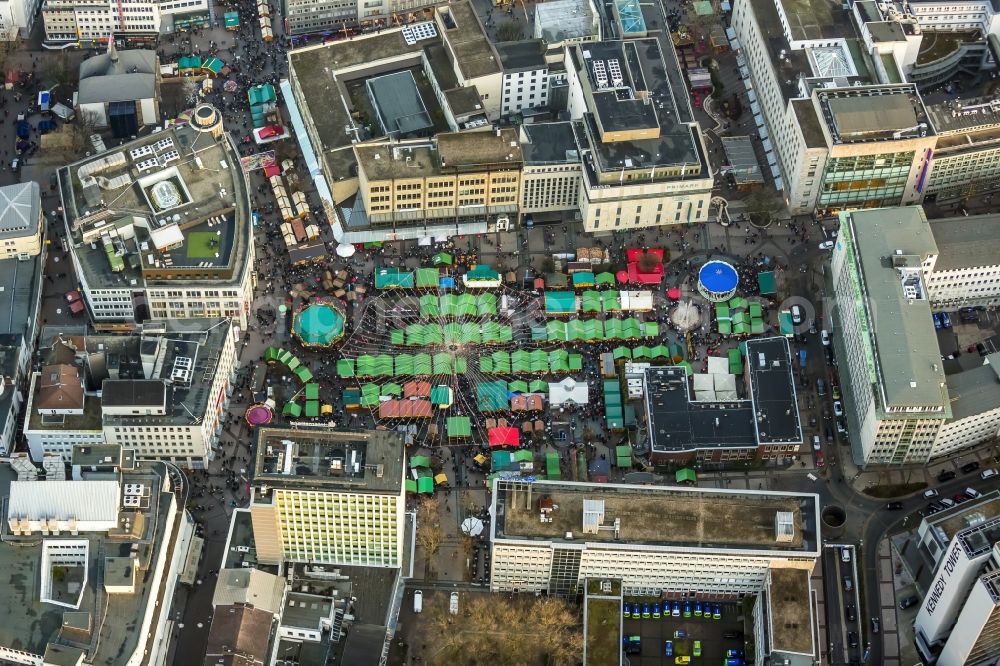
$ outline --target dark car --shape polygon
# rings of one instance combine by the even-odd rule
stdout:
[[[852,631],[848,633],[848,643],[851,648],[856,648],[858,645],[858,637],[856,632]]]
[[[949,470],[945,470],[940,473],[937,478],[939,482],[944,482],[952,480],[956,477],[956,472]]]
[[[911,595],[906,597],[899,602],[899,607],[904,610],[913,606],[917,604],[920,601],[916,595]]]
[[[825,431],[826,442],[834,442],[834,435],[833,430],[831,426],[826,426]]]
[[[739,631],[728,631],[723,634],[723,639],[734,640],[738,640],[743,638],[743,633]]]
[[[853,605],[849,605],[845,607],[845,612],[846,618],[849,622],[853,622],[856,620],[856,616],[855,609]]]
[[[973,461],[966,464],[961,467],[961,471],[966,474],[976,471],[981,467],[978,461]]]
[[[888,503],[886,508],[893,511],[900,510],[904,509],[903,503],[898,501]]]

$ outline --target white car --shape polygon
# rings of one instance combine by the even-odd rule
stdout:
[[[834,246],[834,241],[832,240],[822,241],[818,246],[820,250],[831,250]]]
[[[843,410],[842,405],[840,401],[834,401],[833,406],[835,417],[839,417],[843,416]]]
[[[821,341],[824,346],[830,346],[830,335],[828,331],[822,329],[821,334]]]

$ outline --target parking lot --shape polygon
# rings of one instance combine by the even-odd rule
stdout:
[[[624,634],[626,638],[636,635],[641,636],[641,655],[625,655],[626,663],[632,666],[650,666],[674,663],[677,656],[690,656],[692,665],[721,663],[727,649],[745,649],[743,638],[725,639],[723,635],[732,632],[742,636],[744,629],[741,607],[737,602],[721,602],[722,618],[718,620],[702,617],[667,617],[643,619],[624,618]],[[651,598],[625,598],[634,608],[636,603],[653,605],[658,599]],[[669,639],[673,644],[673,656],[665,657],[665,643]],[[693,657],[694,641],[701,641],[701,657]],[[677,630],[685,632],[686,638],[674,638]]]

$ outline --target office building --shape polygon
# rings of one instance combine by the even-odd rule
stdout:
[[[550,46],[559,46],[585,42],[599,41],[601,37],[601,26],[600,19],[592,0],[553,0],[555,1],[536,4],[534,8],[534,38],[543,40]]]
[[[507,116],[537,109],[547,109],[549,101],[549,78],[548,67],[545,56],[546,44],[540,39],[499,43],[495,45],[503,68],[501,107],[501,115]]]
[[[132,666],[165,660],[170,641],[173,592],[186,564],[193,539],[194,523],[180,504],[167,470],[161,463],[109,469],[98,478],[71,481],[60,478],[64,465],[46,466],[46,481],[38,480],[40,471],[21,453],[0,467],[0,495],[4,500],[4,540],[0,547],[0,559],[9,590],[20,590],[16,603],[4,605],[0,633],[0,659],[7,663],[30,664],[111,663]]]
[[[575,215],[574,208],[581,194],[582,178],[582,162],[572,122],[550,122],[544,123],[523,124],[518,130],[523,164],[521,183],[520,213],[523,224],[530,226],[537,221],[558,220],[570,221]]]
[[[946,376],[946,385],[952,412],[951,416],[940,428],[931,453],[931,458],[946,455],[990,441],[1000,433],[1000,353],[993,353],[981,359],[982,365]]]
[[[925,463],[930,458],[939,429],[952,415],[937,345],[923,267],[936,250],[930,227],[919,207],[841,213],[841,233],[832,255],[832,280],[835,294],[834,343],[840,364],[841,390],[851,438],[852,456],[858,465]]]
[[[706,159],[704,141],[697,123],[682,116],[682,103],[676,101],[683,92],[673,90],[660,40],[654,38],[574,44],[567,48],[568,112],[576,124],[583,168],[583,185],[579,205],[583,229],[591,233],[605,233],[643,227],[707,221],[713,181]]]
[[[73,264],[83,298],[95,328],[107,330],[132,330],[147,319],[229,318],[245,331],[256,279],[249,195],[237,148],[223,128],[220,113],[208,104],[195,107],[189,124],[177,125],[61,168],[58,172],[60,193]]]
[[[932,577],[927,581],[925,594],[914,624],[915,642],[921,657],[926,663],[948,666],[976,665],[994,663],[1000,650],[1000,549],[997,545],[1000,539],[1000,498],[995,492],[950,510],[940,517],[925,518],[919,530],[921,546],[934,546]]]
[[[159,124],[160,74],[159,60],[155,51],[144,49],[117,50],[112,42],[108,45],[107,53],[88,58],[81,63],[79,74],[79,90],[76,96],[76,108],[81,121],[97,129],[111,128],[114,137],[125,138],[135,136],[140,128]]]
[[[253,494],[250,511],[252,517],[256,559],[260,563],[303,562],[398,568],[403,562],[405,512],[403,445],[397,433],[385,431],[350,433],[321,429],[293,429],[263,428],[258,431]]]
[[[222,428],[237,365],[237,343],[230,319],[147,322],[140,333],[129,335],[89,335],[79,340],[56,341],[48,355],[50,360],[64,361],[47,365],[33,376],[24,428],[32,458],[40,460],[46,455],[60,455],[66,463],[72,463],[75,445],[118,444],[135,451],[141,457],[159,459],[194,468],[206,468]]]
[[[30,34],[36,20],[41,0],[6,0],[0,3],[0,41],[12,42],[20,38],[27,38]]]
[[[209,27],[208,0],[166,0],[159,2],[147,0],[125,3],[106,2],[98,3],[82,0],[45,0],[41,3],[41,15],[46,43],[53,46],[77,45],[81,48],[98,48],[111,42],[132,47],[155,47],[160,34],[170,34],[192,28]]]
[[[425,235],[458,234],[461,224],[516,218],[520,191],[522,156],[517,132],[511,128],[492,131],[460,132],[438,134],[429,142],[425,141],[359,144],[354,147],[358,167],[359,195],[371,225],[394,229],[404,226],[425,229]]]
[[[651,460],[657,462],[708,465],[739,460],[779,461],[796,457],[804,440],[798,409],[794,374],[788,341],[783,336],[748,340],[741,392],[747,397],[737,398],[736,375],[726,373],[726,360],[719,359],[724,367],[720,372],[699,373],[689,377],[684,368],[674,366],[638,368],[638,372],[631,373],[626,365],[626,378],[636,378],[641,381]]]
[[[937,219],[929,222],[937,252],[929,256],[924,268],[925,278],[933,311],[954,310],[963,307],[979,306],[992,307],[1000,304],[1000,215],[991,214],[974,216]]]
[[[495,592],[544,592],[557,595],[574,595],[584,579],[612,577],[621,579],[624,595],[694,594],[703,598],[735,599],[744,594],[757,594],[764,588],[769,570],[785,568],[811,572],[820,553],[818,496],[805,494],[751,491],[718,491],[692,488],[495,479],[493,489],[491,535],[491,590]]]
[[[937,139],[926,186],[926,200],[940,203],[956,201],[1000,190],[1000,147],[997,140],[1000,136],[1000,101],[995,96],[945,100],[927,108]]]

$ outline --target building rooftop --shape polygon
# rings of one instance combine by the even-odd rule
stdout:
[[[1000,353],[992,353],[983,360],[983,364],[978,367],[947,376],[946,381],[952,412],[952,419],[957,420],[976,415],[1000,408]]]
[[[224,568],[219,572],[212,599],[212,606],[226,606],[248,604],[276,615],[281,609],[281,603],[286,584],[285,578],[254,568],[240,568]]]
[[[834,143],[847,143],[916,137],[933,130],[926,123],[927,118],[919,97],[913,89],[895,88],[889,89],[882,88],[843,90],[828,93],[819,93],[820,106],[827,121]]]
[[[56,410],[82,409],[84,402],[84,393],[79,371],[75,366],[69,364],[47,365],[42,368],[38,383],[38,390],[33,404],[37,409]]]
[[[785,102],[800,96],[798,83],[800,76],[811,76],[811,66],[805,50],[791,50],[776,5],[776,0],[749,0],[767,51],[767,59],[775,69],[776,80]]]
[[[217,664],[220,657],[239,657],[246,660],[245,664],[268,663],[268,648],[271,642],[273,617],[272,612],[248,606],[230,605],[215,607],[209,632],[204,664],[208,666]]]
[[[645,375],[645,404],[652,452],[672,453],[703,449],[756,447],[753,408],[751,400],[738,400],[714,402],[697,402],[692,399],[689,379],[684,368],[676,366],[647,368]]]
[[[647,171],[652,167],[679,167],[692,176],[700,175],[705,164],[696,135],[697,127],[680,121],[676,98],[687,91],[674,91],[667,76],[665,58],[658,39],[651,37],[624,41],[606,41],[576,45],[570,52],[572,63],[579,75],[588,79],[594,92],[583,122],[599,171],[617,174],[623,170]],[[639,132],[641,137],[629,140],[602,140],[609,133]],[[595,165],[588,162],[589,169]]]
[[[802,569],[783,568],[772,568],[769,572],[771,583],[769,599],[771,627],[770,637],[773,650],[777,651],[810,654],[814,653],[812,611],[813,607],[810,591],[810,572]]]
[[[40,188],[37,182],[29,181],[27,182],[0,187],[0,239],[12,239],[36,235],[39,231],[41,213]]]
[[[79,73],[79,90],[77,102],[81,104],[102,103],[148,99],[155,97],[157,80],[159,75],[156,52],[152,50],[136,49],[119,51],[112,45],[106,53],[87,58],[81,63]]]
[[[503,42],[495,44],[495,48],[499,56],[505,72],[515,72],[542,69],[546,67],[545,55],[546,45],[542,39],[530,39],[513,42]]]
[[[568,40],[582,40],[599,37],[600,30],[593,6],[590,0],[553,0],[555,1],[536,4],[534,8],[536,36],[539,36],[549,44],[555,44]]]
[[[731,168],[730,172],[733,176],[737,185],[764,183],[764,179],[755,153],[753,141],[751,136],[732,136],[721,138],[727,161]]]
[[[168,320],[165,333],[124,336],[89,336],[88,343],[97,338],[125,338],[134,359],[139,359],[141,354],[152,365],[154,377],[145,377],[140,365],[137,375],[126,378],[124,384],[116,385],[124,380],[102,382],[106,390],[101,400],[106,402],[109,384],[114,387],[111,399],[116,400],[115,404],[128,405],[130,399],[156,400],[154,393],[162,391],[166,401],[166,413],[162,415],[123,415],[103,414],[104,426],[187,425],[206,413],[211,387],[226,338],[232,334],[232,322],[228,318],[204,319]],[[146,380],[135,383],[129,380]]]
[[[971,559],[988,552],[1000,541],[1000,517],[993,517],[982,522],[971,525],[955,534],[957,539],[966,552],[967,557]]]
[[[384,134],[396,137],[403,137],[428,131],[433,128],[433,122],[421,97],[412,72],[405,70],[368,79],[366,83],[371,102],[375,110]]]
[[[464,78],[468,80],[499,73],[502,69],[498,56],[469,0],[461,0],[455,3],[436,7],[438,21],[444,29],[443,37],[449,43],[451,51],[454,55],[456,67],[462,72]]]
[[[447,103],[453,114],[458,115],[463,115],[484,113],[482,100],[475,85],[466,87],[454,88],[447,90],[443,93]]]
[[[0,334],[20,334],[31,340],[34,336],[35,327],[41,322],[34,321],[34,314],[38,311],[40,292],[40,283],[42,279],[42,255],[40,254],[28,260],[8,259],[0,260]]]
[[[120,468],[131,469],[132,465],[130,460],[131,450],[127,450],[117,444],[100,444],[96,445],[74,445],[71,460],[71,465],[84,467],[95,466],[112,466]]]
[[[807,148],[826,148],[826,137],[822,129],[817,111],[811,98],[803,99],[796,99],[791,102],[800,129],[802,132]]]
[[[336,492],[364,492],[398,494],[401,488],[405,453],[398,433],[387,431],[351,432],[315,429],[260,428],[257,435],[257,455],[253,480],[256,485],[269,487]]]
[[[935,131],[939,136],[1000,127],[1000,97],[993,95],[962,99],[954,98],[927,106],[927,111]]]
[[[0,645],[42,656],[50,643],[75,646],[87,652],[87,662],[101,666],[118,666],[137,650],[142,654],[139,630],[150,595],[158,594],[151,568],[163,549],[175,547],[173,542],[164,539],[170,517],[172,493],[155,491],[162,487],[166,470],[161,464],[143,466],[140,471],[122,476],[122,483],[139,483],[153,489],[148,507],[130,510],[133,518],[128,529],[118,529],[111,535],[96,533],[67,534],[44,537],[44,543],[55,544],[62,540],[88,540],[87,583],[81,591],[79,610],[65,608],[39,601],[43,542],[36,533],[28,538],[10,535],[4,515],[4,542],[0,544],[0,574],[9,603],[0,605]],[[134,594],[105,594],[101,582],[105,557],[127,557],[134,554],[140,570]],[[9,498],[16,474],[9,465],[1,465],[0,470],[0,498]],[[55,481],[35,481],[43,489]]]
[[[787,338],[782,337],[747,340],[746,364],[749,380],[749,391],[753,408],[756,439],[759,444],[801,443],[804,439],[799,415],[791,353]]]
[[[520,144],[525,166],[556,164],[578,164],[580,159],[578,148],[572,122],[553,122],[549,123],[537,123],[520,125]]]
[[[938,346],[921,269],[922,262],[937,250],[930,227],[920,207],[898,207],[841,214],[841,242],[848,242],[847,250],[856,259],[868,322],[872,328],[875,371],[881,378],[883,407],[923,407],[944,409],[930,412],[945,419],[949,414],[944,375],[940,365]]]
[[[970,526],[988,521],[1000,515],[1000,492],[994,491],[983,494],[980,498],[961,503],[950,509],[923,518],[920,530],[921,534],[928,532],[938,544],[937,552],[939,557],[943,550],[956,534]],[[925,526],[931,528],[925,531]]]
[[[789,38],[794,41],[830,40],[856,37],[853,22],[841,3],[834,0],[766,0],[779,5],[787,21],[790,33]]]
[[[934,266],[934,272],[976,267],[991,266],[1000,263],[1000,213],[974,216],[937,219],[929,222],[938,256]]]
[[[937,31],[931,29],[924,30],[916,60],[916,65],[926,65],[951,55],[962,46],[968,43],[975,43],[983,41],[983,33],[976,27],[975,29],[955,30],[950,29]]]
[[[139,408],[166,404],[167,384],[160,379],[126,379],[114,380],[108,379],[102,385],[102,407],[134,407]]]
[[[667,548],[698,548],[724,551],[794,552],[818,557],[818,496],[809,494],[751,491],[727,491],[678,487],[583,483],[563,481],[537,481],[530,483],[497,479],[494,486],[492,539],[565,542],[570,532],[574,543],[589,542],[605,547],[638,545]],[[603,502],[603,527],[620,520],[619,530],[601,529],[596,534],[583,532],[583,512],[585,499]],[[779,513],[792,515],[791,532],[779,541],[777,523]],[[541,521],[537,501],[548,497],[558,508],[550,513],[551,521]]]
[[[84,159],[58,170],[65,217],[72,233],[73,250],[90,288],[132,288],[179,281],[237,281],[249,264],[250,218],[246,182],[238,154],[226,132],[219,139],[183,124],[133,141],[113,149]],[[195,110],[213,113],[211,107],[203,106]]]
[[[514,169],[519,168],[522,161],[522,153],[516,129],[504,128],[494,131],[459,132],[438,134],[432,141],[359,144],[354,147],[358,163],[369,181],[426,177],[466,171],[472,171],[504,165]]]

